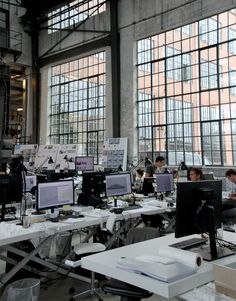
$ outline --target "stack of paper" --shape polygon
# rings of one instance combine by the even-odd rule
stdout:
[[[198,254],[183,250],[179,250],[176,252],[173,248],[167,247],[164,249],[159,251],[159,255],[144,255],[134,258],[125,258],[118,261],[117,267],[130,271],[137,273],[146,275],[153,278],[166,282],[171,282],[179,280],[195,273],[196,273],[197,269],[201,265],[202,261],[201,257]],[[168,257],[162,256],[164,251]]]
[[[171,282],[176,281],[183,278],[195,273],[197,271],[190,267],[178,262],[174,262],[169,264],[164,264],[160,262],[145,262],[135,259],[123,259],[118,262],[117,266],[120,268],[131,271],[136,273],[143,274],[161,281],[167,282]]]

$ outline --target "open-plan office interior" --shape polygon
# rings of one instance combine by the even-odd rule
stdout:
[[[235,279],[236,219],[236,0],[46,0],[0,0],[0,249],[0,300],[53,300],[142,300],[194,300],[236,300],[236,291],[231,279]]]

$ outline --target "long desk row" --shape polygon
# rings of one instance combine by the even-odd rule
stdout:
[[[115,216],[115,221],[124,221],[123,227],[131,220],[140,217],[142,213],[161,213],[165,212],[166,208],[162,207],[147,206],[142,208],[127,211],[117,215],[112,214],[108,211],[96,210],[92,210],[86,211],[86,208],[82,208],[84,217],[80,218],[70,218],[56,223],[48,221],[36,223],[33,223],[30,227],[26,229],[19,225],[4,222],[0,223],[0,247],[4,250],[12,252],[25,258],[19,263],[9,272],[5,275],[1,277],[0,286],[8,282],[20,269],[25,267],[30,260],[36,261],[36,262],[53,270],[53,269],[66,275],[69,272],[62,268],[59,268],[55,265],[37,257],[36,256],[44,246],[46,244],[58,234],[65,232],[74,230],[79,231],[82,229],[90,227],[97,227],[103,225],[108,219],[110,215]],[[31,252],[26,254],[14,244],[26,240],[37,241],[35,249]],[[0,255],[0,259],[10,263],[15,264],[11,259],[1,253]],[[76,279],[82,279],[77,275],[70,272],[68,275]],[[113,233],[118,236],[120,229],[118,229],[117,233]],[[82,209],[77,207],[73,210],[80,210]],[[107,248],[111,245],[108,243]]]
[[[84,228],[96,226],[100,224],[100,219],[98,218],[85,217],[85,218],[69,220],[57,223],[47,222],[38,223],[32,224],[30,228],[25,229],[21,226],[13,224],[4,223],[4,222],[0,224],[0,246],[2,250],[8,251],[24,258],[19,262],[17,263],[2,252],[0,255],[0,259],[14,266],[10,271],[2,276],[0,283],[0,287],[5,284],[21,269],[26,267],[27,263],[31,260],[38,263],[43,266],[62,274],[67,275],[71,277],[80,280],[82,279],[77,274],[73,273],[62,267],[58,267],[55,263],[49,262],[44,258],[43,259],[36,256],[44,246],[50,242],[58,233],[62,233],[67,231],[78,230],[78,231]],[[18,248],[16,243],[26,240],[37,241],[35,249],[34,249],[28,253]]]

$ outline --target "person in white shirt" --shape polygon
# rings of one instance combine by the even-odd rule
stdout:
[[[225,175],[228,180],[233,183],[236,184],[236,170],[232,169],[230,169],[226,171]],[[229,194],[229,198],[236,201],[236,192]]]

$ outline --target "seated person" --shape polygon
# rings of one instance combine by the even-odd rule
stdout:
[[[193,167],[188,170],[190,171],[189,174],[190,181],[201,181],[203,178],[203,174],[201,169],[199,168],[197,168]]]
[[[178,180],[179,178],[179,174],[178,170],[174,169],[170,172],[172,174],[174,179]]]
[[[136,172],[134,184],[134,190],[138,192],[141,192],[143,187],[143,179],[144,171],[141,169],[137,169]]]
[[[156,157],[155,163],[151,164],[152,165],[147,165],[145,169],[144,177],[153,177],[155,173],[160,173],[164,171],[163,169],[162,171],[162,169],[165,164],[165,158],[161,156],[157,156],[159,157]]]
[[[228,180],[233,183],[236,184],[236,170],[232,169],[230,169],[226,171],[225,175]],[[229,194],[229,198],[236,201],[236,192]]]
[[[13,155],[10,161],[9,160],[10,174],[15,175],[21,175],[22,172],[27,172],[27,170],[23,163],[23,156],[19,155]]]

